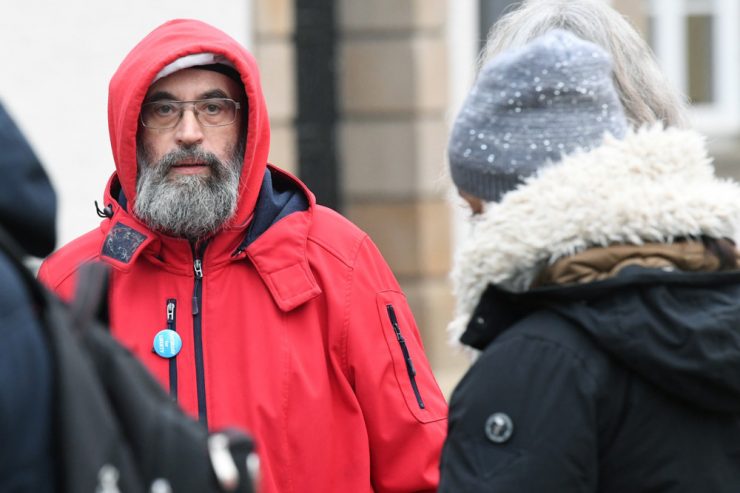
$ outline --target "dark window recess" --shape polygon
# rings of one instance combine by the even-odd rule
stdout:
[[[296,125],[297,135],[299,176],[315,194],[317,202],[336,210],[341,210],[340,172],[337,160],[336,141],[337,108],[336,93],[336,51],[335,0],[295,0],[296,22],[295,37],[298,111]]]
[[[688,58],[686,73],[688,84],[688,95],[692,103],[707,104],[711,103],[715,100],[714,87],[715,60],[714,59],[715,47],[713,43],[715,26],[715,19],[710,15],[689,15],[686,21],[686,29],[687,33],[686,46]]]
[[[488,33],[493,25],[500,17],[517,8],[521,4],[521,0],[479,0],[479,34],[480,48],[484,49]]]
[[[421,409],[425,408],[416,380],[416,371],[404,338],[401,332],[393,306],[389,304],[386,306],[388,315],[404,358],[405,363],[410,382],[418,404]]]

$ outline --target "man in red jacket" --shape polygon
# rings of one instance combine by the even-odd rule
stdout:
[[[177,20],[162,25],[147,36],[127,56],[110,82],[109,127],[116,170],[106,186],[102,225],[70,243],[44,261],[38,277],[65,298],[71,297],[79,264],[96,259],[112,265],[110,312],[112,333],[141,359],[184,408],[210,427],[237,425],[252,431],[261,446],[263,492],[347,492],[434,491],[438,481],[438,458],[446,430],[446,404],[430,369],[412,314],[395,278],[368,236],[337,214],[316,204],[313,194],[296,178],[268,164],[269,124],[255,60],[242,46],[220,31],[199,21]]]

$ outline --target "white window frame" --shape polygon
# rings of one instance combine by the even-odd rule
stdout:
[[[452,126],[453,122],[474,82],[477,70],[477,61],[479,53],[479,40],[478,36],[480,11],[477,0],[464,2],[460,1],[448,1],[447,11],[448,27],[447,31],[449,52],[448,57],[450,66],[449,103],[446,117],[448,128]],[[449,203],[452,210],[452,240],[454,247],[450,250],[453,256],[463,239],[470,235],[469,224],[464,218],[470,213],[461,205],[465,203],[454,191],[453,185],[448,190]],[[445,166],[447,169],[447,160],[445,151]]]
[[[714,58],[712,79],[714,99],[712,103],[693,105],[692,110],[693,124],[700,130],[715,135],[740,133],[740,0],[650,0],[651,14],[654,20],[653,27],[654,50],[662,67],[671,81],[683,93],[687,92],[688,82],[686,73],[688,58],[685,48],[686,44],[686,17],[691,14],[706,13],[713,15],[714,24],[712,45]]]

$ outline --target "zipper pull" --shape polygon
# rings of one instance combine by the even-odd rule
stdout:
[[[405,341],[401,333],[396,316],[395,311],[391,305],[387,305],[387,311],[395,334],[399,343],[401,344],[405,344]]]
[[[172,300],[167,303],[166,309],[167,323],[169,329],[173,328],[171,327],[174,322],[175,308],[175,304]]]
[[[194,271],[195,279],[196,283],[200,283],[203,276],[202,265],[202,261],[199,259],[195,259],[194,264]],[[197,294],[197,289],[195,289],[192,300],[192,314],[196,316],[199,312],[199,302]]]

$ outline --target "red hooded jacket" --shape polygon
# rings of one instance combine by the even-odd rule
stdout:
[[[113,266],[110,295],[111,331],[141,359],[185,409],[215,429],[235,425],[251,430],[260,444],[263,492],[402,492],[435,490],[438,480],[438,458],[446,430],[446,405],[426,359],[415,321],[395,278],[368,236],[336,213],[316,204],[313,196],[296,178],[268,165],[269,124],[255,60],[243,47],[219,30],[197,21],[176,19],[154,30],[127,56],[109,84],[109,130],[117,170],[106,187],[105,204],[111,206],[112,214],[99,227],[68,244],[44,261],[38,277],[64,298],[72,297],[78,265],[89,260],[101,260]],[[136,197],[136,134],[140,107],[154,75],[174,60],[196,52],[223,55],[240,72],[248,100],[247,137],[236,219],[211,239],[203,251],[193,252],[188,241],[154,233],[129,212]],[[170,361],[152,352],[155,334],[165,328],[175,329],[182,339],[182,350]]]

